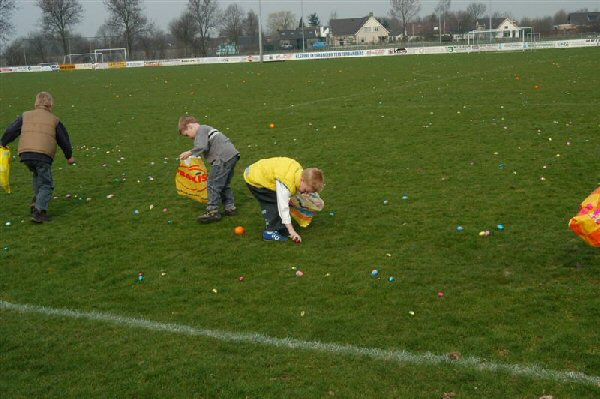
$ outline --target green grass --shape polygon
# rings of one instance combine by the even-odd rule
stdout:
[[[13,194],[0,194],[0,299],[6,302],[103,313],[237,333],[255,332],[273,337],[442,355],[455,351],[492,362],[600,375],[600,277],[600,254],[569,231],[567,224],[583,200],[600,182],[599,49],[576,49],[496,54],[397,57],[256,64],[0,75],[0,126],[7,126],[24,110],[31,108],[37,91],[48,90],[56,97],[55,112],[69,129],[78,165],[69,168],[60,154],[54,164],[55,199],[51,204],[52,223],[38,226],[28,220],[32,178],[16,160],[11,171]],[[546,393],[558,398],[597,398],[600,387],[487,371],[451,364],[402,364],[365,357],[279,348],[152,331],[109,323],[0,309],[1,397],[149,397],[318,398],[323,397],[436,398],[453,391],[460,398],[537,398]],[[302,234],[303,244],[262,242],[260,208],[243,183],[242,169],[257,159],[283,155],[298,159],[304,167],[320,166],[326,174],[325,209]],[[187,112],[227,133],[242,154],[233,183],[240,215],[211,225],[199,226],[195,220],[203,206],[178,196],[173,185],[178,153],[190,148],[193,142],[177,135],[177,117]],[[235,225],[246,226],[246,236],[233,235]],[[373,268],[381,270],[381,280],[370,277]],[[305,277],[295,277],[293,267],[305,270]],[[137,272],[145,273],[145,282],[137,284]],[[485,229],[493,230],[490,237],[478,236]]]

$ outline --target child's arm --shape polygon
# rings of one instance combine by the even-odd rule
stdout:
[[[190,150],[191,151],[186,151],[180,154],[179,158],[180,160],[184,160],[188,158],[192,155],[192,151]]]
[[[301,237],[295,230],[292,224],[289,209],[289,202],[291,194],[287,187],[283,183],[276,179],[276,191],[278,211],[283,223],[287,229],[290,236],[295,242],[301,242]]]

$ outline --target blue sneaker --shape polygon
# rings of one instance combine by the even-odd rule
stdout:
[[[263,240],[268,241],[284,241],[288,240],[288,237],[279,233],[278,231],[264,231],[263,234]]]

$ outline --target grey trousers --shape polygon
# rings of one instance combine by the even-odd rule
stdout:
[[[224,209],[229,210],[235,209],[235,202],[233,190],[231,188],[231,182],[234,175],[235,166],[240,158],[241,156],[237,155],[225,162],[211,165],[208,177],[207,185],[208,197],[207,211],[211,211],[218,210],[222,201]]]
[[[47,211],[49,204],[53,197],[54,185],[52,173],[52,164],[37,160],[25,160],[24,163],[32,173],[33,177],[33,190],[35,201],[35,208],[40,211]]]

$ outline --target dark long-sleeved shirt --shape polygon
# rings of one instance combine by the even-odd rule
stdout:
[[[56,138],[58,146],[60,147],[64,154],[66,159],[72,158],[72,148],[67,130],[63,124],[59,122],[56,127]],[[22,115],[20,115],[10,126],[6,128],[5,132],[0,141],[1,146],[6,146],[20,136],[23,120]],[[52,158],[46,154],[30,152],[24,152],[20,154],[21,161],[26,160],[38,160],[52,163]]]

